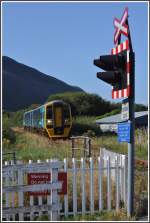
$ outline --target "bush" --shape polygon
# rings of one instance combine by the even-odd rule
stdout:
[[[73,119],[73,125],[71,131],[71,135],[76,135],[74,136],[81,135],[92,137],[101,135],[102,133],[99,127],[94,123],[95,121],[95,117],[84,116],[80,116]]]
[[[5,113],[7,114],[3,114],[3,132],[2,130],[3,141],[5,145],[9,145],[10,143],[14,143],[16,138],[14,133],[12,129],[11,128],[11,123],[10,119],[9,114]]]
[[[107,112],[109,112],[117,108],[119,108],[120,104],[111,103],[103,99],[99,96],[95,94],[91,94],[83,92],[77,92],[73,93],[71,92],[67,92],[69,93],[65,93],[57,94],[49,96],[48,100],[46,101],[59,100],[63,100],[70,104],[73,116],[84,116],[86,115],[91,116],[95,116],[104,114]]]

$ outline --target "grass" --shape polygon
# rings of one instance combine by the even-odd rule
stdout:
[[[16,140],[13,144],[7,139],[3,140],[3,152],[9,152],[15,149],[18,160],[23,160],[27,162],[30,159],[34,161],[39,160],[44,160],[48,159],[55,158],[62,160],[67,157],[71,158],[71,140],[59,140],[53,141],[43,136],[33,133],[25,132],[20,128],[13,128],[15,134]],[[135,215],[132,219],[128,219],[124,210],[122,210],[118,213],[114,212],[102,212],[98,214],[81,216],[82,215],[78,215],[74,217],[63,218],[60,220],[73,221],[81,220],[80,221],[86,220],[88,221],[95,220],[119,220],[133,220],[138,215],[147,214],[147,204],[148,190],[147,186],[148,184],[148,180],[147,171],[141,172],[136,170],[135,175]],[[105,148],[110,150],[116,152],[127,154],[127,143],[119,143],[116,135],[112,135],[108,134],[107,135],[101,134],[96,136],[97,132],[93,123],[95,118],[83,117],[79,117],[76,121],[79,130],[80,125],[86,127],[82,133],[86,134],[90,134],[91,139],[92,151],[92,157],[97,158],[100,153],[100,148]],[[135,132],[135,156],[140,159],[148,160],[148,137],[146,129],[137,129]],[[97,191],[98,184],[97,179],[97,174],[94,175],[95,195],[95,206],[98,206]],[[89,189],[90,179],[88,175],[86,178],[87,202],[87,206],[89,206]],[[71,176],[68,175],[70,191],[68,195],[71,209],[72,199]],[[78,184],[79,186],[81,177],[78,173]],[[78,200],[78,205],[81,209],[81,201]],[[9,157],[5,157],[4,156],[5,160],[11,159],[10,155]],[[106,187],[104,182],[103,188],[105,192]],[[78,192],[79,198],[81,192],[78,188]],[[115,195],[115,189],[113,189],[113,198]],[[78,158],[80,158],[81,154],[78,154]],[[106,201],[106,198],[103,199]],[[92,128],[89,127],[92,126]]]
[[[71,156],[70,155],[71,152],[70,145],[72,143],[64,140],[58,141],[50,141],[49,139],[44,136],[39,135],[37,134],[26,132],[25,132],[22,130],[15,128],[16,136],[16,142],[13,146],[15,149],[18,161],[19,160],[21,159],[25,161],[31,160],[35,161],[36,160],[44,160],[52,158],[62,159],[61,160],[65,157]]]
[[[66,217],[61,218],[62,222],[63,220],[66,221],[104,221],[102,220],[107,221],[135,221],[136,219],[136,217],[135,216],[131,217],[127,217],[126,212],[124,210],[120,210],[119,212],[112,211],[108,212],[103,211],[99,213],[93,215],[89,214],[83,215],[78,215],[74,216]]]
[[[47,159],[52,158],[62,159],[66,157],[71,157],[72,154],[71,149],[71,140],[58,140],[54,141],[49,139],[44,136],[39,135],[34,133],[25,132],[20,128],[13,128],[14,132],[15,130],[16,142],[11,144],[9,140],[5,139],[3,141],[3,152],[12,151],[12,147],[16,151],[17,155],[17,159],[29,160],[30,159],[35,160],[39,159],[43,160]],[[127,143],[119,143],[116,135],[112,135],[108,134],[106,135],[102,134],[98,137],[91,137],[91,144],[92,156],[95,157],[99,156],[100,152],[100,148],[105,148],[112,151],[124,154],[127,154],[128,148]],[[146,129],[137,129],[135,132],[135,157],[141,159],[147,160],[148,154],[148,137]],[[76,147],[83,147],[83,143],[78,143]],[[80,150],[78,153],[78,159],[82,155]],[[84,119],[88,121],[88,117]],[[81,117],[81,123],[83,120]],[[92,117],[91,120],[92,123]]]

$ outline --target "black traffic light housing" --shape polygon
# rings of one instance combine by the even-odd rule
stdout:
[[[106,71],[104,72],[99,72],[97,73],[97,77],[107,83],[113,86],[114,90],[119,90],[123,89],[127,87],[127,51],[123,51],[116,55],[108,55],[100,56],[100,59],[95,59],[94,61],[94,65],[104,70]]]

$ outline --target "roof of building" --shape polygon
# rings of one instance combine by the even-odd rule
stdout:
[[[121,114],[117,114],[117,115],[110,116],[100,119],[96,120],[96,124],[113,124],[123,122],[121,119]],[[135,118],[136,124],[145,124],[143,123],[147,124],[148,120],[148,111],[141,111],[139,112],[135,112]]]

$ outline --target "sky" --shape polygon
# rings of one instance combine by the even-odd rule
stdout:
[[[98,59],[100,55],[105,55],[110,54],[111,50],[115,46],[113,41],[114,37],[115,29],[113,25],[113,21],[115,17],[121,19],[125,7],[128,7],[129,17],[128,19],[129,23],[133,47],[135,54],[135,102],[148,105],[148,6],[147,2],[60,2],[3,2],[2,7],[2,55],[8,56],[22,63],[37,69],[44,73],[55,77],[71,85],[77,86],[89,93],[94,93],[109,101],[116,102],[123,100],[115,100],[111,98],[111,86],[96,77],[96,73],[101,71],[99,68],[93,65],[93,60]],[[123,36],[122,41],[126,40]]]

